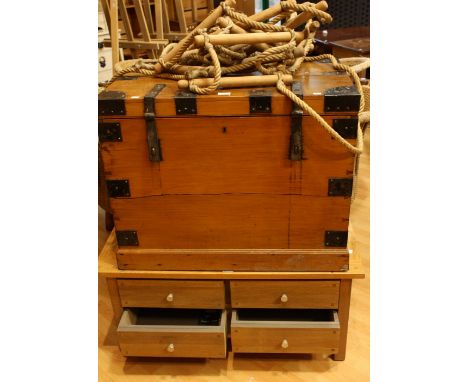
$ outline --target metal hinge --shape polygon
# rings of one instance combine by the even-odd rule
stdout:
[[[145,95],[144,100],[144,116],[146,121],[148,150],[149,160],[153,162],[158,162],[162,161],[162,154],[159,140],[157,130],[155,118],[155,107],[154,105],[155,99],[160,92],[165,86],[165,84],[156,84],[150,92]]]
[[[261,113],[265,114],[266,113],[272,113],[271,99],[272,101],[272,94],[271,90],[259,89],[257,90],[251,90],[249,96],[249,109],[251,114]]]
[[[358,119],[345,119],[341,118],[343,119],[333,119],[333,127],[336,132],[340,134],[343,138],[348,139],[356,139],[357,137]]]
[[[108,196],[112,198],[125,197],[130,197],[130,192],[129,181],[127,180],[107,180],[106,182],[107,186]]]
[[[324,242],[325,246],[330,247],[345,247],[347,246],[348,236],[348,231],[326,231],[325,234],[325,240]]]
[[[139,244],[137,231],[133,231],[129,230],[125,231],[117,231],[116,229],[116,236],[117,242],[119,246],[138,246]]]
[[[126,93],[119,91],[102,91],[98,96],[98,115],[102,116],[126,115],[125,103]]]
[[[302,119],[303,121],[303,111],[295,102],[293,105],[291,115],[291,132],[290,141],[289,160],[302,160],[303,152]],[[292,84],[292,90],[295,95],[302,99],[303,99],[303,90],[301,82],[295,81]]]
[[[328,196],[343,196],[347,197],[352,195],[353,185],[353,179],[351,178],[330,178],[328,181]]]
[[[98,122],[98,136],[100,142],[121,142],[122,140],[121,130],[120,123],[116,122]]]
[[[327,89],[324,93],[324,111],[328,113],[329,112],[343,112],[358,111],[360,104],[360,94],[354,86],[343,86]]]
[[[188,91],[182,90],[178,90],[174,97],[176,110],[176,114],[178,115],[193,114],[197,114],[196,94]]]

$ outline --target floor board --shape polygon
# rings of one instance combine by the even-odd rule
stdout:
[[[107,291],[105,279],[99,279],[99,326],[98,341],[99,381],[106,382],[129,381],[164,381],[179,382],[183,381],[204,382],[215,381],[270,382],[296,382],[307,381],[322,382],[331,381],[362,382],[369,381],[369,208],[369,147],[370,131],[367,130],[365,140],[365,152],[361,158],[357,195],[352,207],[350,223],[350,241],[354,250],[360,254],[366,274],[366,279],[353,281],[347,353],[346,361],[336,362],[318,355],[309,356],[269,355],[239,355],[233,356],[231,352],[227,360],[204,360],[137,358],[127,359],[120,354],[112,321],[112,310]],[[99,208],[99,250],[103,245],[107,236],[104,221],[104,212]]]

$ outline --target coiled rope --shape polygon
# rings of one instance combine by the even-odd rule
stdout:
[[[167,45],[157,60],[138,59],[119,62],[115,67],[117,75],[129,74],[134,75],[153,76],[175,80],[188,79],[190,91],[199,94],[209,94],[218,90],[222,75],[240,72],[257,70],[264,74],[276,74],[278,78],[276,88],[316,120],[326,132],[355,156],[355,172],[356,174],[359,157],[363,149],[363,126],[369,123],[368,101],[369,87],[363,87],[357,73],[370,67],[370,60],[366,58],[341,59],[339,63],[333,55],[327,54],[311,57],[307,56],[314,46],[314,35],[320,24],[332,22],[330,14],[316,8],[314,3],[298,4],[292,0],[280,2],[282,11],[269,22],[259,22],[253,20],[222,2],[223,18],[228,24],[223,28],[218,20],[215,25],[208,29],[199,29],[198,34],[204,36],[204,46],[198,49],[193,46],[194,38],[186,40],[175,55],[168,61],[164,61],[164,56],[175,47],[175,43]],[[356,145],[351,144],[338,133],[311,107],[291,91],[285,84],[282,79],[285,74],[292,74],[305,62],[319,61],[325,59],[329,59],[334,70],[348,73],[361,97],[359,109]],[[236,23],[253,33],[278,32],[289,32],[291,36],[290,40],[283,44],[275,44],[260,52],[246,44],[230,46],[214,46],[210,42],[210,34],[228,34]],[[295,30],[275,24],[297,12],[306,12],[311,15],[304,28],[304,39],[297,45]],[[195,85],[193,79],[210,77],[214,80],[209,86],[203,87]],[[158,62],[164,69],[164,73],[156,73],[154,66]],[[297,49],[302,50],[302,54],[298,56]]]

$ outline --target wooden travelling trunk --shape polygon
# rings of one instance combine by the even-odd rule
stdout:
[[[100,147],[119,249],[117,257],[119,269],[171,270],[282,271],[344,271],[348,269],[347,238],[355,156],[327,133],[317,122],[272,87],[220,90],[212,95],[198,95],[178,89],[176,81],[147,77],[120,77],[99,95],[99,133]],[[359,94],[346,74],[334,71],[329,62],[304,63],[295,74],[292,89],[354,146],[358,127]]]

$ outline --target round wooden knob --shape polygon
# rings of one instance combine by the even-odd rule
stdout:
[[[281,346],[283,349],[287,349],[289,345],[287,340],[285,339],[284,339],[281,344]]]
[[[174,299],[174,297],[172,293],[169,293],[166,298],[166,299],[168,302],[172,302]]]
[[[288,300],[288,296],[286,294],[282,294],[280,300],[282,301],[280,302],[286,303]]]
[[[174,344],[170,343],[172,344],[169,344],[166,350],[171,353],[174,352],[175,348]]]

